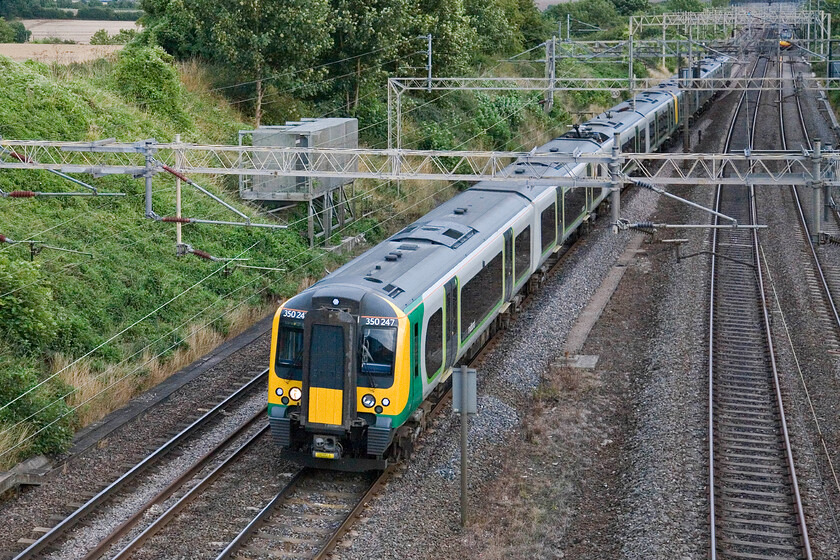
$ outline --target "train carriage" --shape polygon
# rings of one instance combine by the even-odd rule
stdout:
[[[440,390],[455,365],[473,355],[498,324],[500,313],[525,291],[529,280],[596,209],[608,194],[608,189],[530,186],[520,182],[479,182],[281,305],[274,317],[268,399],[269,420],[273,437],[284,455],[304,464],[343,470],[384,469],[388,462],[410,452],[413,439],[426,420],[428,398]],[[658,149],[677,129],[682,91],[675,80],[639,94],[634,103],[625,102],[541,147],[540,153],[609,153],[617,133],[623,151],[643,152]],[[503,170],[508,176],[581,177],[602,173],[601,167],[582,164],[553,164],[519,161]],[[704,78],[728,72],[728,65],[712,60],[699,66]],[[705,92],[697,92],[696,108],[707,102]]]

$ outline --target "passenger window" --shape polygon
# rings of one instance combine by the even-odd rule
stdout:
[[[303,330],[302,327],[287,325],[280,325],[278,333],[278,338],[276,354],[275,373],[279,378],[302,381]]]
[[[463,343],[482,321],[501,300],[503,295],[502,285],[502,256],[501,251],[480,271],[461,288],[461,337]]]
[[[586,193],[584,188],[570,188],[564,194],[565,198],[564,207],[564,219],[567,230],[581,214],[585,213],[586,197]]]
[[[549,207],[544,210],[541,215],[541,230],[542,248],[543,252],[556,242],[556,204],[552,203]]]
[[[440,369],[443,362],[443,322],[442,309],[438,309],[429,319],[426,330],[425,347],[425,367],[428,379],[431,379]]]
[[[394,368],[396,348],[396,329],[388,327],[363,327],[361,351],[359,385],[367,387],[390,386],[394,376]]]
[[[515,255],[515,272],[517,280],[521,280],[530,271],[530,263],[531,243],[530,226],[528,226],[516,236],[514,249]]]

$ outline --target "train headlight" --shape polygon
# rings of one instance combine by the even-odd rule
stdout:
[[[299,401],[302,395],[301,389],[296,387],[294,387],[290,389],[289,394],[292,400]]]
[[[283,389],[279,387],[275,390],[275,393],[278,397],[282,397],[284,393]]]
[[[387,398],[383,398],[381,402],[382,405],[386,407],[390,405],[390,400]]]
[[[362,398],[362,404],[367,408],[371,408],[375,405],[376,401],[374,396],[371,394],[365,394]]]

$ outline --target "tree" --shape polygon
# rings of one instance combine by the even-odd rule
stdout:
[[[603,29],[617,25],[622,21],[614,3],[609,0],[580,0],[575,2],[553,5],[546,9],[545,16],[551,20],[560,21],[565,25],[567,13],[571,16],[572,34],[593,28],[588,26],[596,26]]]
[[[705,10],[706,6],[701,0],[669,0],[666,4],[668,11],[679,12],[701,12]]]
[[[463,0],[421,0],[416,3],[418,11],[416,35],[433,34],[434,71],[436,75],[454,75],[465,71],[471,59],[478,41],[477,33],[471,24],[470,19],[465,10]]]
[[[648,10],[650,6],[648,0],[611,0],[615,6],[619,14],[626,16],[628,16],[638,12],[643,12]]]
[[[465,11],[469,15],[471,23],[477,32],[478,44],[482,52],[487,54],[504,53],[513,53],[522,50],[523,39],[519,24],[519,6],[517,0],[465,0]]]
[[[331,44],[328,0],[142,0],[142,6],[146,13],[144,20],[151,38],[179,58],[198,57],[218,64],[233,67],[236,78],[251,85],[255,104],[255,119],[259,125],[264,80],[270,80],[277,87],[287,87],[303,83],[317,74],[308,69]]]
[[[410,36],[411,23],[414,19],[409,2],[405,0],[331,0],[332,14],[330,18],[333,25],[332,47],[324,53],[323,62],[329,65],[331,90],[344,98],[348,112],[357,108],[360,91],[367,84],[382,85],[386,72],[384,66],[390,65],[392,69],[396,67],[402,53],[420,50],[421,39]]]
[[[25,26],[20,21],[8,21],[1,17],[0,18],[0,43],[25,43],[31,35],[30,31],[26,30]]]

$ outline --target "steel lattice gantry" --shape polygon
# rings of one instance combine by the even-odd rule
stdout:
[[[152,177],[159,172],[172,173],[183,178],[247,220],[232,225],[283,227],[276,225],[251,223],[242,213],[186,178],[184,174],[272,176],[386,180],[395,181],[424,180],[521,183],[576,188],[603,188],[613,191],[612,221],[615,228],[621,227],[617,195],[623,183],[633,183],[670,196],[661,185],[716,185],[720,184],[805,185],[815,189],[814,212],[820,212],[831,187],[840,187],[836,171],[840,163],[840,152],[823,152],[817,139],[812,151],[745,152],[741,153],[621,153],[617,146],[609,154],[397,150],[193,145],[181,143],[160,143],[150,140],[129,144],[106,141],[86,143],[0,140],[0,148],[19,155],[15,160],[0,159],[0,169],[47,170],[95,175],[128,174],[146,181],[145,204],[147,218],[178,223],[178,218],[161,218],[152,210]],[[589,164],[600,169],[595,175],[546,176],[547,170],[564,163]],[[507,167],[514,162],[526,172],[512,174]],[[233,224],[206,220],[186,220],[204,223]],[[17,195],[0,191],[0,198]]]
[[[657,185],[773,184],[777,185],[808,184],[818,181],[827,186],[840,186],[835,171],[840,163],[840,153],[832,151],[815,152],[789,151],[734,153],[651,153],[587,154],[489,151],[453,151],[377,149],[298,148],[203,145],[146,141],[130,144],[105,141],[91,143],[0,140],[0,146],[25,156],[26,161],[0,160],[0,169],[50,170],[96,175],[127,174],[139,177],[160,173],[165,167],[174,167],[178,158],[178,171],[187,174],[326,177],[404,181],[416,180],[516,182],[577,187],[608,187],[615,181],[609,177],[540,178],[546,164],[587,163],[606,166],[612,163],[619,163],[622,177],[633,170],[635,176]],[[523,165],[534,164],[529,170],[530,176],[509,175],[503,168],[517,160]],[[815,156],[822,165],[818,176],[813,172]]]

